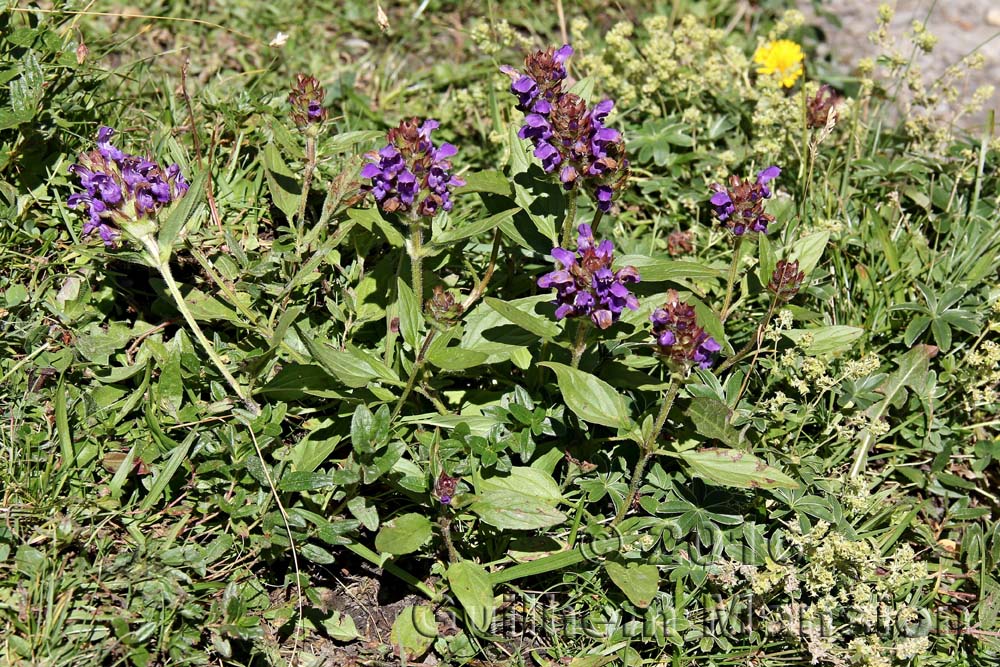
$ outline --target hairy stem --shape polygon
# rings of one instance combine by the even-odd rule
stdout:
[[[150,259],[161,275],[176,306],[184,318],[189,328],[205,351],[210,359],[247,409],[252,413],[256,415],[260,413],[260,408],[238,383],[201,329],[184,300],[178,284],[172,274],[167,261],[160,261],[158,248],[154,239],[144,240]]]
[[[589,329],[589,320],[586,318],[581,318],[578,325],[577,331],[572,353],[571,367],[577,369],[583,354],[586,349],[586,340]]]
[[[562,237],[561,246],[564,248],[570,248],[572,233],[577,211],[577,191],[575,186],[567,192],[567,208],[562,227]]]
[[[723,306],[720,312],[720,318],[723,322],[728,318],[729,310],[731,304],[739,266],[743,237],[737,236],[733,248],[733,255],[727,280],[727,286],[725,298]]]
[[[307,135],[305,139],[305,168],[300,203],[296,218],[297,234],[297,242],[300,250],[305,231],[305,211],[316,165],[316,142],[314,137]]]
[[[452,540],[450,528],[451,524],[451,519],[443,513],[439,518],[438,523],[445,546],[447,551],[449,562],[453,564],[459,562],[460,560]]]
[[[392,414],[392,419],[395,419],[400,413],[405,402],[415,385],[425,360],[425,356],[437,332],[436,328],[430,328],[418,353],[406,385]]]
[[[738,352],[728,359],[717,368],[715,372],[719,374],[730,368],[744,358],[753,351],[755,347],[759,345],[761,335],[769,323],[773,315],[778,302],[776,296],[772,301],[767,312],[755,331],[754,335]]]
[[[478,280],[475,287],[463,303],[462,308],[463,313],[467,313],[471,307],[484,293],[495,271],[496,262],[501,243],[501,233],[499,229],[495,229],[493,243],[491,253],[487,267],[482,279]]]
[[[634,502],[642,481],[647,464],[656,448],[656,442],[669,414],[681,384],[677,378],[672,376],[671,381],[664,395],[664,399],[652,430],[642,444],[640,457],[634,469],[628,493],[624,502],[620,508],[611,524],[612,527],[616,526],[624,517]]]
[[[411,263],[411,287],[416,297],[418,304],[423,304],[422,265],[422,225],[419,218],[414,217],[409,224],[410,230],[410,239],[407,245],[407,249]]]

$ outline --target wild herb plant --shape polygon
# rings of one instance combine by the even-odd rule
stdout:
[[[379,47],[334,66],[310,49],[280,51],[323,18],[292,2],[247,61],[158,68],[111,39],[138,18],[99,18],[64,8],[11,8],[1,24],[9,88],[0,122],[1,255],[0,408],[3,412],[0,523],[0,655],[10,664],[346,664],[372,661],[519,664],[680,664],[977,665],[995,659],[999,546],[996,421],[1000,318],[997,144],[992,127],[972,138],[928,113],[893,126],[887,104],[900,84],[917,90],[913,104],[930,110],[937,100],[892,53],[833,87],[821,82],[807,52],[803,15],[766,7],[732,14],[681,1],[671,14],[615,23],[604,36],[569,15],[573,46],[535,44],[511,25],[534,19],[531,7],[469,24],[470,37],[487,47],[452,70],[392,68],[408,47],[432,63],[442,43],[403,29],[427,10],[423,5],[365,22],[371,8],[348,2],[336,28]],[[204,39],[255,28],[237,7],[195,22],[179,21],[164,38]],[[875,30],[882,48],[892,47],[885,9]],[[917,50],[934,48],[924,25],[909,37]],[[234,75],[247,84],[241,93],[219,83]]]

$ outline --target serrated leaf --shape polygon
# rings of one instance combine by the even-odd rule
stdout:
[[[537,365],[552,369],[556,374],[561,394],[568,407],[583,421],[613,427],[627,429],[632,421],[624,398],[612,386],[593,375],[556,362],[543,362]]]
[[[481,565],[468,561],[461,561],[451,564],[447,571],[448,582],[452,592],[461,604],[466,616],[477,629],[484,632],[489,628],[494,612],[493,590],[488,575]]]
[[[741,488],[798,488],[799,484],[779,470],[770,466],[751,454],[734,449],[708,448],[694,451],[681,452],[680,456],[690,467],[693,475],[713,484]]]
[[[621,590],[635,606],[645,610],[655,598],[658,592],[659,580],[659,574],[656,566],[648,564],[631,564],[626,567],[616,562],[608,560],[605,564],[605,569],[613,583]]]

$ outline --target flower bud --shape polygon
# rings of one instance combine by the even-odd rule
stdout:
[[[789,262],[779,260],[767,288],[773,293],[779,302],[788,302],[797,294],[805,277],[805,273],[799,270],[798,261]]]

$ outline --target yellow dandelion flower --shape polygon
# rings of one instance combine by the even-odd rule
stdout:
[[[791,87],[803,73],[804,54],[802,48],[796,43],[789,40],[777,40],[765,44],[758,48],[754,55],[753,61],[758,64],[757,73],[761,75],[777,75],[783,87]]]

